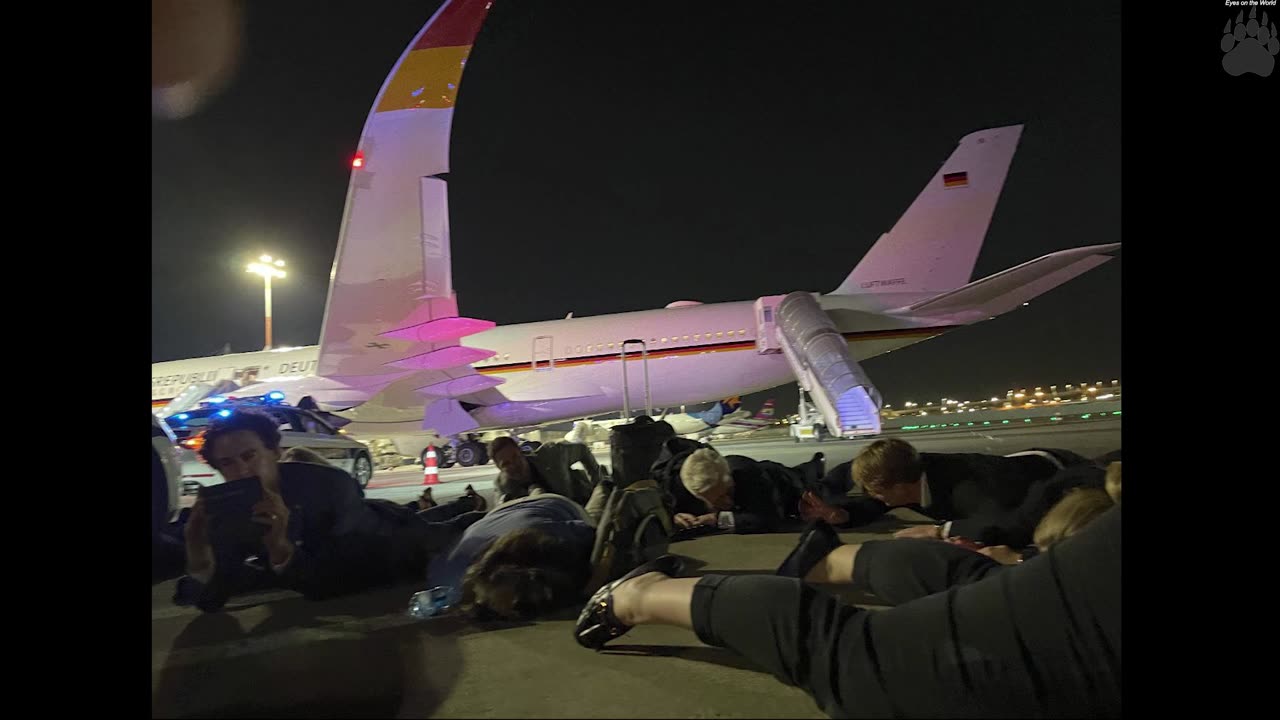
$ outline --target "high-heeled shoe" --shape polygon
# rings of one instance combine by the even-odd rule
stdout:
[[[683,568],[683,560],[676,555],[664,555],[634,569],[619,579],[606,584],[596,591],[581,612],[575,627],[575,638],[580,645],[598,651],[609,641],[622,635],[629,631],[632,627],[619,621],[614,612],[613,592],[618,586],[636,577],[652,572],[660,572],[670,577],[677,577]]]

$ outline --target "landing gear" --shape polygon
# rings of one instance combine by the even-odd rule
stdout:
[[[464,467],[487,464],[489,460],[486,449],[483,443],[475,440],[469,440],[460,443],[454,451],[454,455],[458,464]]]
[[[450,445],[446,444],[441,446],[436,447],[436,466],[442,469],[451,467],[458,463],[455,453],[455,449]],[[427,453],[429,448],[424,448],[421,455],[420,459],[424,467],[427,463]]]

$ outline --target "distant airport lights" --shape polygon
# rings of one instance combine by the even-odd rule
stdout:
[[[272,278],[286,278],[286,272],[282,269],[286,262],[282,259],[274,259],[269,255],[265,254],[259,257],[259,262],[255,262],[248,265],[247,272],[261,276],[264,281],[264,307],[265,343],[264,350],[270,350],[272,345],[272,323],[271,290]]]

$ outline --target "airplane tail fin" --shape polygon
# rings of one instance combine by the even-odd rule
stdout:
[[[889,232],[883,234],[833,294],[840,295],[891,292],[939,293],[961,287],[969,281],[1022,131],[1022,124],[978,131],[963,137],[954,151]]]

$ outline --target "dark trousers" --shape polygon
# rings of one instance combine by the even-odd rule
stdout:
[[[905,538],[864,543],[856,556],[852,584],[855,589],[869,591],[890,605],[899,605],[958,586],[976,582],[1012,566],[1003,565],[980,553],[952,544],[936,540]]]
[[[392,537],[392,562],[396,576],[408,580],[420,579],[432,557],[447,550],[464,532],[472,524],[485,516],[485,512],[473,511],[474,503],[469,497],[435,506],[425,511],[414,513],[407,522],[394,531]]]
[[[768,576],[704,576],[695,587],[691,607],[694,631],[705,644],[730,648],[767,669],[782,681],[806,690],[831,717],[1119,717],[1121,712],[1120,559],[1121,514],[1117,507],[1045,554],[981,580],[885,610],[868,611],[846,605],[796,579]]]

